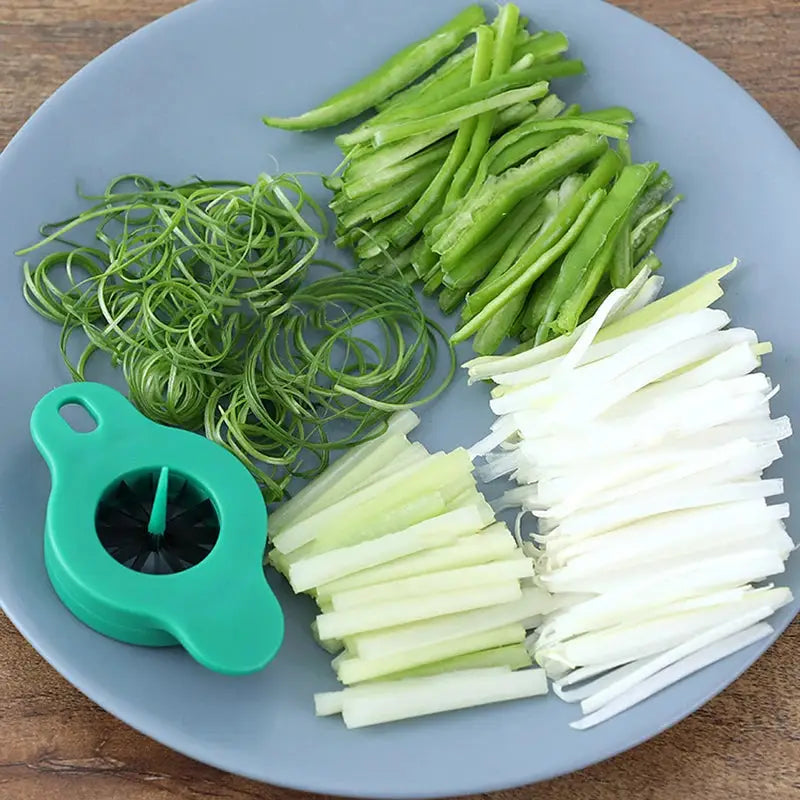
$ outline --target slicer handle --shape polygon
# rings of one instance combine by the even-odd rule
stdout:
[[[272,660],[282,644],[284,632],[284,617],[278,602],[268,585],[260,566],[238,579],[236,587],[220,587],[219,591],[186,609],[176,608],[170,613],[169,630],[195,660],[216,672],[233,675],[250,673],[259,670]]]

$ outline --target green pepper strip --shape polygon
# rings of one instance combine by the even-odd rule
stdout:
[[[491,301],[476,315],[458,330],[451,338],[451,342],[456,343],[464,340],[483,325],[485,325],[501,312],[505,305],[512,301],[524,303],[527,291],[536,280],[573,245],[597,209],[605,198],[606,194],[604,189],[598,188],[591,195],[570,227],[556,244],[544,253],[522,274]],[[493,349],[479,352],[487,354],[495,351],[501,340],[495,343]],[[488,346],[495,339],[486,339],[484,346]],[[499,333],[498,326],[494,325],[495,334]]]
[[[264,121],[266,125],[292,130],[309,130],[336,125],[360,114],[414,81],[455,50],[472,29],[486,21],[483,9],[476,4],[469,6],[430,36],[407,47],[387,60],[381,67],[349,87],[331,97],[316,108],[298,116],[289,118],[265,117]]]
[[[446,264],[454,264],[491,232],[508,212],[524,197],[532,192],[543,189],[601,156],[609,148],[606,138],[584,134],[568,136],[547,148],[519,167],[508,171],[499,177],[489,179],[471,201],[464,204],[465,208],[456,214],[445,232],[432,246]]]
[[[388,239],[397,246],[405,247],[417,236],[425,224],[436,212],[441,205],[447,189],[466,154],[477,123],[476,117],[471,117],[462,122],[446,159],[416,203],[408,210],[403,218],[387,234]],[[494,34],[490,26],[482,26],[476,31],[477,37],[472,75],[472,84],[478,84],[487,77],[491,66],[491,57]]]
[[[570,333],[574,328],[583,309],[590,300],[596,288],[609,266],[615,242],[622,225],[644,189],[657,165],[647,164],[625,166],[605,200],[564,259],[560,269],[558,282],[541,327],[550,325],[558,317],[553,329],[558,333]]]
[[[466,321],[478,313],[494,298],[521,275],[545,253],[559,241],[574,222],[591,195],[599,188],[607,186],[618,174],[620,167],[620,157],[612,150],[607,150],[600,159],[584,183],[543,229],[539,235],[508,270],[502,273],[492,271],[474,293],[468,295],[462,318]]]

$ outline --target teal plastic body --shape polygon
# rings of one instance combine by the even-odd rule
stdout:
[[[51,583],[64,604],[86,624],[102,634],[130,643],[149,646],[182,645],[196,661],[215,671],[228,674],[246,674],[263,668],[277,653],[284,637],[283,613],[265,578],[262,563],[267,534],[267,512],[259,487],[246,468],[226,449],[197,434],[157,424],[143,416],[122,394],[105,385],[87,382],[61,386],[43,397],[33,411],[30,423],[32,438],[52,473],[45,528],[45,561]],[[95,513],[105,492],[125,475],[161,471],[164,467],[187,479],[211,501],[219,521],[219,537],[207,556],[195,565],[174,574],[149,574],[133,570],[115,560],[100,542],[95,525]],[[94,431],[76,432],[59,413],[66,404],[81,405],[97,423]]]

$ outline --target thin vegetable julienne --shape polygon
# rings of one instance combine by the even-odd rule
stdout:
[[[592,318],[613,288],[608,276],[604,276],[601,280],[599,285],[594,295],[581,314],[579,324],[586,322]]]
[[[379,174],[383,170],[389,168],[422,151],[439,141],[442,137],[438,131],[423,134],[383,147],[373,150],[357,158],[350,163],[345,173],[345,179],[354,181],[358,179]],[[446,141],[449,147],[453,137],[448,137]]]
[[[590,300],[600,280],[608,268],[613,251],[614,243],[622,225],[644,189],[655,168],[655,164],[624,166],[617,180],[603,203],[581,234],[578,240],[565,257],[560,269],[558,281],[540,329],[550,326],[559,316],[556,328],[557,333],[572,333],[583,309]],[[561,308],[566,303],[566,309]]]
[[[504,148],[496,148],[499,138],[482,158],[468,195],[471,195],[478,190],[489,175],[497,175],[509,168],[517,165],[540,150],[562,138],[571,131],[564,129],[552,133],[548,132],[530,135],[516,144]],[[538,105],[533,112],[518,120],[515,126],[504,127],[498,126],[497,121],[502,113],[506,113],[511,109],[506,109],[496,118],[493,136],[501,136],[506,133],[511,133],[515,127],[529,122],[562,119],[580,115],[581,107],[575,104],[568,106],[556,95],[548,94]],[[503,155],[512,157],[505,163],[500,163],[500,159],[494,156],[501,149]],[[452,200],[444,210],[452,214],[457,204]]]
[[[382,147],[367,154],[360,155],[349,165],[345,177],[354,182],[377,180],[381,182],[386,172],[407,163],[417,153],[421,156],[435,148],[430,146],[439,139],[439,132],[425,134]],[[502,131],[503,115],[502,110],[495,119],[495,133]],[[435,147],[443,146],[448,150],[454,137],[451,135]],[[429,228],[436,224],[438,216],[425,227],[425,236],[430,237]],[[432,252],[423,260],[430,266],[436,258]],[[510,107],[504,111],[515,109],[519,112],[519,105]],[[450,210],[446,209],[441,213],[445,216]],[[374,251],[370,256],[375,255]]]
[[[398,247],[405,247],[419,234],[425,224],[440,207],[448,187],[465,156],[474,133],[477,122],[476,118],[472,117],[462,122],[445,161],[428,183],[427,187],[415,204],[407,211],[401,220],[387,232],[387,238]],[[490,69],[494,34],[490,26],[480,26],[476,32],[477,39],[475,48],[471,80],[472,85],[477,85],[488,77]]]
[[[595,299],[599,299],[597,307],[604,297],[611,289],[627,287],[633,276],[634,252],[631,240],[634,209],[631,209],[621,226],[621,230],[612,254],[609,272],[608,290],[604,294],[605,284],[601,280],[601,287],[596,291]],[[618,142],[618,151],[625,165],[631,165],[633,161],[632,152],[628,142]],[[585,309],[581,316],[588,316]],[[594,303],[590,303],[588,308]]]
[[[522,311],[524,311],[524,302],[523,304],[523,309],[517,316],[508,332],[508,336],[514,339],[521,340],[524,327],[522,317]]]
[[[443,277],[441,270],[435,267],[428,275],[423,286],[423,293],[426,295],[432,295],[442,287]]]
[[[611,288],[625,288],[632,278],[634,254],[631,241],[632,224],[631,219],[632,213],[630,213],[623,223],[612,256],[609,274]],[[627,158],[624,149],[622,158]],[[631,164],[630,160],[626,160],[626,164]]]
[[[430,271],[435,267],[438,262],[438,257],[428,247],[424,237],[420,237],[412,248],[412,255],[411,262],[416,274],[418,278],[426,278]]]
[[[395,186],[390,193],[372,195],[348,211],[339,214],[339,221],[346,228],[351,228],[368,219],[375,223],[415,203],[428,189],[432,180],[439,170],[436,164],[431,164],[420,169]]]
[[[460,328],[451,338],[451,342],[456,343],[462,341],[482,326],[487,326],[496,316],[500,315],[506,305],[513,303],[521,306],[525,301],[526,293],[542,274],[567,252],[574,243],[606,196],[605,190],[599,187],[591,195],[570,227],[559,241],[531,264],[514,282],[510,284],[477,314]],[[477,352],[484,354],[493,354],[503,339],[495,339],[500,326],[495,324],[491,326],[495,332],[494,337],[485,337],[483,349]],[[493,344],[493,349],[487,349]]]
[[[463,288],[456,288],[444,286],[440,292],[438,298],[439,306],[443,313],[449,314],[455,311],[462,303],[466,295],[468,290]]]
[[[653,176],[638,201],[633,211],[632,220],[635,226],[643,216],[651,211],[661,202],[663,198],[673,187],[673,181],[671,175],[665,171],[661,171]]]
[[[296,117],[282,118],[265,116],[264,121],[267,125],[292,130],[309,130],[335,125],[354,117],[389,97],[421,76],[446,56],[455,51],[469,32],[486,20],[483,9],[477,5],[470,5],[430,36],[407,47],[392,57],[376,70],[356,83],[331,97],[316,108]]]
[[[564,113],[567,107],[565,102],[555,94],[551,93],[540,102],[537,107],[532,119],[544,120],[545,119],[553,119]],[[576,106],[576,111],[572,113],[579,113],[579,107]]]
[[[471,184],[479,163],[487,148],[494,124],[495,111],[488,111],[478,118],[466,156],[462,162],[449,188],[446,201],[450,202],[464,195]],[[509,70],[513,56],[513,34],[519,15],[519,10],[514,4],[508,3],[500,8],[495,24],[497,32],[491,70],[491,77],[501,76]]]
[[[542,201],[542,194],[532,194],[517,205],[501,222],[490,237],[483,240],[460,261],[448,268],[444,277],[445,285],[454,288],[470,288],[485,276],[502,257],[519,230],[526,226],[539,207]]]
[[[519,293],[508,300],[478,331],[473,341],[473,348],[477,354],[482,355],[494,354],[502,342],[507,337],[525,304],[525,293]]]
[[[399,271],[403,272],[411,263],[411,248],[399,252],[395,249],[391,249],[371,259],[366,259],[359,264],[359,269],[368,272],[375,272],[381,274],[388,274]]]
[[[664,214],[660,216],[647,227],[642,238],[637,240],[638,244],[633,252],[634,259],[643,259],[647,254],[660,236],[672,213],[671,209]]]
[[[407,109],[440,99],[468,86],[472,60],[474,56],[474,44],[453,54],[424,79],[395,94],[386,101],[378,104],[378,113],[362,125],[370,123],[376,119],[386,119],[400,115]],[[544,38],[544,34],[530,34],[520,20],[520,26],[515,37],[515,60],[528,52],[531,48],[529,42]],[[561,45],[552,39],[539,45],[543,58],[551,57],[550,53]]]
[[[634,261],[642,258],[657,239],[670,217],[674,206],[683,199],[682,195],[678,195],[668,202],[659,204],[636,221],[636,224],[631,233],[631,243],[634,254]]]
[[[514,49],[513,58],[515,62],[524,55],[529,54],[533,56],[535,63],[542,63],[558,57],[568,49],[569,45],[567,37],[561,32],[543,31],[518,44]]]
[[[520,256],[508,270],[502,273],[492,271],[474,293],[468,297],[462,318],[466,321],[476,314],[487,304],[522,274],[538,259],[558,242],[574,222],[591,195],[599,188],[605,188],[617,175],[621,166],[618,154],[609,148],[601,157],[585,182],[549,223],[545,226],[540,235]]]
[[[429,146],[439,138],[438,132],[430,134],[425,134],[379,148],[371,153],[358,156],[348,167],[345,177],[355,183],[360,184],[365,181],[383,181],[386,173],[407,163],[413,158],[420,157],[436,148],[443,147],[449,148],[452,141],[452,136],[434,147]],[[494,133],[498,134],[504,131],[510,118],[515,119],[523,114],[522,107],[527,104],[532,109],[524,111],[525,117],[538,112],[533,103],[512,105],[500,111],[496,116]],[[446,221],[452,209],[446,207],[440,214],[428,223],[424,229],[426,238],[436,238],[431,236],[430,229],[446,225]],[[545,105],[551,97],[549,94],[541,103]],[[425,261],[432,263],[432,252]]]
[[[501,110],[496,114],[493,134],[501,133],[530,118],[536,113],[536,107],[535,103],[521,103]]]
[[[434,101],[418,105],[414,104],[389,117],[376,117],[366,122],[353,131],[336,137],[336,144],[345,151],[375,138],[375,131],[402,121],[433,116],[493,97],[504,92],[530,85],[537,82],[584,72],[583,62],[575,60],[533,66],[525,69],[495,73],[476,83],[471,82],[471,70],[467,73],[469,84],[459,91],[449,93]]]
[[[372,258],[387,250],[391,245],[387,234],[392,228],[402,218],[402,211],[390,217],[383,220],[370,228],[356,229],[361,230],[363,234],[355,246],[355,252],[359,259]]]
[[[565,129],[560,131],[535,133],[529,133],[515,142],[506,144],[503,148],[498,147],[493,159],[487,170],[487,174],[497,174],[517,164],[525,158],[563,137],[569,131]],[[627,108],[613,107],[591,111],[581,111],[580,106],[574,105],[566,109],[557,119],[564,120],[572,117],[606,123],[613,126],[623,126],[634,121],[634,117]],[[539,119],[538,113],[534,119]]]
[[[377,147],[433,131],[439,131],[441,137],[457,129],[464,120],[477,116],[485,112],[510,106],[522,102],[538,99],[547,93],[548,85],[544,80],[531,85],[501,93],[488,98],[437,114],[416,119],[404,120],[377,127],[373,133],[372,143]]]
[[[379,121],[383,122],[401,117],[413,108],[418,108],[440,100],[466,88],[469,84],[470,64],[473,58],[474,44],[453,55],[425,79],[396,94],[388,101],[379,105],[379,112],[369,120],[361,124],[355,131]],[[523,20],[519,19],[520,28],[516,33],[512,60],[514,65],[525,62],[526,67],[555,61],[567,49],[568,43],[563,33],[541,32],[531,35],[524,29]]]
[[[495,142],[487,153],[487,160],[490,164],[508,147],[529,135],[555,131],[568,131],[593,133],[611,138],[624,140],[628,138],[628,130],[624,125],[611,123],[579,115],[571,115],[550,119],[534,119],[518,126],[502,136]]]
[[[483,181],[488,175],[497,175],[512,167],[516,166],[539,151],[552,144],[570,133],[568,129],[564,128],[559,130],[536,132],[532,133],[504,146],[499,146],[500,138],[493,144],[479,168]],[[557,118],[561,120],[565,120],[578,114],[581,109],[577,106],[573,106],[564,110]],[[540,119],[537,114],[535,119]]]
[[[474,56],[474,44],[452,54],[424,79],[414,83],[393,95],[386,101],[376,104],[377,113],[359,127],[373,122],[378,119],[385,120],[401,115],[403,109],[428,102],[464,88],[468,85],[470,64]]]
[[[535,119],[522,124],[498,139],[487,152],[479,168],[475,184],[482,184],[488,175],[501,173],[505,166],[498,167],[496,162],[509,150],[513,153],[512,162],[506,166],[515,164],[562,138],[569,133],[587,132],[618,139],[627,139],[628,130],[622,125],[613,124],[577,116],[541,120]]]
[[[497,178],[487,180],[484,186],[453,219],[447,229],[432,246],[433,250],[441,255],[445,263],[454,264],[492,231],[502,219],[525,195],[544,188],[577,170],[582,166],[600,157],[609,148],[606,138],[589,135],[571,135],[547,148],[521,166],[505,173]]]
[[[557,281],[560,265],[557,261],[531,289],[524,309],[521,316],[521,320],[523,324],[523,336],[526,341],[534,339],[544,317]]]
[[[489,266],[493,270],[504,271],[514,262],[521,252],[537,234],[549,216],[553,213],[550,193],[542,200],[541,195],[534,195],[518,205],[520,215],[524,215],[521,224],[514,226],[510,218],[517,216],[517,208],[502,221],[501,226],[511,228],[516,227],[516,230],[499,257],[481,266],[481,270],[475,269],[476,261],[470,257],[470,252],[458,266],[462,269],[445,271],[444,283],[451,286],[460,286],[468,289],[478,282]]]
[[[394,186],[398,181],[408,177],[424,167],[432,163],[442,163],[447,156],[451,145],[451,142],[443,142],[427,149],[393,166],[373,174],[367,175],[357,180],[344,182],[341,188],[344,196],[349,200],[357,200],[367,196]]]
[[[405,121],[415,120],[435,116],[475,103],[495,97],[499,94],[526,87],[543,81],[580,74],[586,70],[582,61],[576,60],[564,60],[556,62],[533,66],[525,69],[505,72],[442,98],[437,102],[409,108],[400,116],[386,120],[378,120],[378,124],[366,123],[355,132],[337,137],[337,142],[342,146],[353,147],[357,144],[362,144],[372,139],[380,139],[382,130]],[[490,133],[497,129],[497,120],[493,120]],[[507,124],[501,120],[501,126]]]

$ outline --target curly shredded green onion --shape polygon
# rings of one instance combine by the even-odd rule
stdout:
[[[74,380],[84,380],[91,356],[102,352],[123,372],[132,402],[148,417],[162,423],[200,431],[234,452],[258,479],[268,500],[281,499],[292,476],[312,478],[326,468],[331,454],[382,433],[388,413],[429,401],[445,388],[455,371],[454,354],[442,330],[425,316],[411,288],[388,275],[383,280],[318,260],[317,251],[328,230],[324,214],[294,175],[262,176],[253,184],[196,180],[176,187],[135,174],[114,179],[101,196],[87,197],[94,204],[74,218],[42,227],[42,240],[18,254],[23,255],[59,243],[69,248],[46,254],[36,265],[24,263],[24,297],[39,314],[61,325],[60,352]],[[427,396],[415,399],[435,376],[439,338],[449,350],[449,373]],[[332,267],[338,273],[305,284],[310,265]],[[87,339],[78,358],[71,357],[70,341],[77,332]],[[87,226],[96,240],[89,246],[66,237],[84,237]]]

